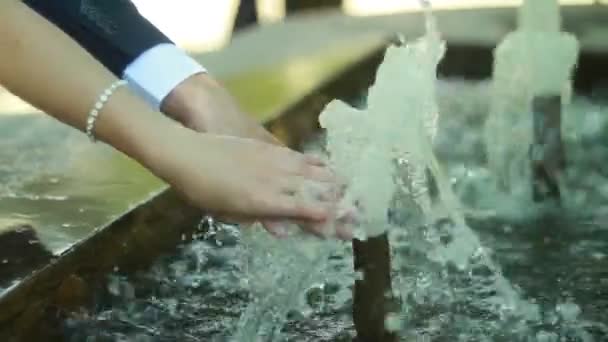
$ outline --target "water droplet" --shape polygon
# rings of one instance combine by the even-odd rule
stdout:
[[[580,307],[576,304],[571,302],[567,303],[563,303],[556,306],[556,310],[565,321],[573,322],[577,319],[581,312],[581,311]]]
[[[387,331],[392,332],[397,332],[401,330],[402,322],[401,318],[398,314],[392,313],[390,313],[386,316],[385,321],[385,327]]]
[[[556,342],[559,340],[559,336],[556,334],[552,332],[539,331],[535,339],[539,342]]]
[[[115,296],[119,296],[120,294],[120,284],[118,279],[114,278],[112,278],[108,283],[107,287],[110,294],[114,295]]]

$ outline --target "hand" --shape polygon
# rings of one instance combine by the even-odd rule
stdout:
[[[278,238],[285,238],[289,236],[288,228],[295,224],[300,228],[320,238],[335,237],[342,240],[348,241],[353,239],[353,227],[359,225],[359,210],[354,207],[347,207],[339,205],[331,210],[330,218],[324,222],[320,223],[314,223],[298,221],[294,222],[282,221],[267,221],[264,227],[273,235]]]
[[[336,205],[332,195],[336,190],[334,175],[318,158],[304,155],[287,148],[247,139],[198,133],[178,126],[176,132],[170,132],[163,145],[155,147],[146,160],[149,168],[183,194],[192,203],[214,214],[249,219],[259,217],[274,219],[300,220],[307,223],[321,224],[330,217],[332,210]]]
[[[199,132],[205,132],[252,139],[282,146],[282,143],[251,117],[242,111],[228,92],[209,76],[205,74],[198,74],[189,78],[176,87],[163,102],[161,110],[187,127]],[[288,223],[285,218],[251,217],[228,216],[217,218],[246,226],[252,224],[255,220],[260,220],[263,226],[273,235],[279,237],[284,236],[283,232]],[[298,222],[302,228],[317,235],[323,235],[325,230],[323,225]],[[345,229],[340,229],[338,236],[347,240],[350,235]]]
[[[206,74],[197,74],[184,81],[172,91],[162,104],[162,110],[171,117],[180,122],[186,127],[196,131],[251,139],[276,145],[283,146],[283,144],[250,116],[243,112],[235,101],[225,89],[212,78]],[[300,221],[295,222],[304,230],[320,237],[332,235],[345,240],[352,240],[352,232],[347,228],[353,223],[353,216],[352,211],[336,210],[331,219],[336,225],[334,233],[328,233],[328,225],[324,223]],[[295,221],[288,217],[277,217],[224,215],[216,218],[249,227],[254,221],[260,221],[266,230],[276,237],[285,237],[285,228]],[[336,204],[343,194],[343,189],[331,195]],[[318,159],[314,159],[318,165],[325,165]]]
[[[363,211],[358,201],[352,202],[345,197],[345,193],[347,188],[345,184],[334,187],[335,191],[331,194],[331,198],[334,204],[331,209],[329,219],[322,223],[297,221],[269,221],[265,222],[264,227],[273,235],[278,238],[285,238],[289,236],[289,228],[295,225],[304,230],[320,238],[335,237],[342,240],[348,241],[354,239],[353,228],[361,224],[361,219]]]

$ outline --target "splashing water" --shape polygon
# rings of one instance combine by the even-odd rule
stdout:
[[[429,259],[444,266],[451,264],[473,276],[476,268],[484,268],[490,275],[484,277],[494,294],[485,299],[485,309],[507,320],[515,316],[525,319],[535,319],[539,316],[536,306],[523,300],[516,290],[502,275],[500,269],[487,254],[476,234],[467,226],[455,194],[434,155],[432,143],[438,111],[435,96],[436,69],[445,52],[445,43],[441,40],[428,4],[425,4],[426,34],[416,42],[400,47],[389,47],[377,72],[376,82],[370,89],[366,108],[362,110],[352,108],[340,101],[333,101],[325,108],[319,120],[327,135],[327,149],[332,167],[350,184],[344,201],[353,202],[357,199],[365,210],[364,217],[358,237],[362,239],[384,233],[391,226],[387,215],[397,189],[403,195],[412,199],[423,215],[426,225],[434,227],[445,217],[450,224],[441,226],[451,238],[445,244],[431,228],[418,238],[429,250],[426,254]],[[241,322],[237,339],[246,341],[248,336],[270,335],[274,341],[280,335],[277,331],[285,320],[286,312],[298,304],[294,301],[298,293],[311,285],[312,275],[318,272],[334,248],[317,241],[300,242],[301,237],[295,234],[292,241],[260,250],[259,237],[250,237],[250,243],[256,272],[260,272],[262,265],[277,265],[278,259],[282,265],[257,274],[253,283],[258,285],[256,298]],[[426,188],[427,181],[427,169],[438,186],[440,202],[433,204]],[[412,293],[409,280],[400,290],[402,297]],[[395,181],[398,166],[406,169],[400,183]],[[411,235],[406,229],[394,232],[394,236]],[[418,292],[431,288],[423,281],[417,288]],[[271,333],[261,332],[268,327]],[[406,305],[403,314],[409,313]]]
[[[277,240],[269,236],[260,229],[253,229],[242,234],[242,240],[247,249],[244,262],[246,275],[244,283],[252,298],[252,302],[241,317],[237,325],[237,332],[231,339],[235,341],[281,341],[281,330],[287,319],[287,314],[291,311],[305,307],[301,295],[314,284],[323,281],[323,271],[329,267],[328,260],[332,254],[340,251],[341,243],[331,240],[321,240],[314,238],[309,238],[296,233],[284,239]]]
[[[527,0],[519,9],[519,28],[505,37],[495,50],[494,56],[493,90],[491,111],[485,127],[487,156],[490,169],[496,177],[499,190],[517,196],[521,201],[530,198],[530,177],[528,163],[528,149],[532,142],[532,101],[534,97],[546,95],[561,95],[564,103],[569,101],[571,89],[571,73],[578,57],[578,42],[574,35],[560,32],[560,20],[559,5],[556,0]]]

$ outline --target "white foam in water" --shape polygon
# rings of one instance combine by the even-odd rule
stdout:
[[[417,48],[391,46],[386,50],[383,61],[377,71],[376,82],[369,90],[367,106],[364,110],[355,109],[337,100],[330,103],[320,116],[320,124],[327,132],[327,148],[332,166],[350,184],[346,200],[359,200],[365,211],[364,231],[369,236],[377,236],[388,230],[387,212],[397,187],[394,179],[396,175],[395,160],[405,161],[408,167],[409,184],[404,184],[406,192],[415,196],[418,204],[427,209],[429,205],[425,190],[420,187],[426,187],[425,166],[429,151],[425,146],[430,146],[430,140],[435,135],[438,110],[434,98],[435,69],[446,48],[437,35],[430,35],[427,39],[420,42]],[[412,87],[416,87],[415,93],[407,90]]]
[[[530,189],[529,183],[528,150],[532,140],[532,98],[541,95],[562,95],[563,102],[569,102],[571,90],[571,75],[578,56],[579,45],[575,36],[568,33],[560,32],[560,20],[559,5],[556,0],[527,0],[519,10],[519,26],[517,30],[507,35],[494,51],[493,89],[491,111],[485,129],[487,155],[490,169],[497,178],[500,189],[509,193],[526,192]]]
[[[444,42],[441,41],[428,7],[427,8],[427,32],[424,37],[413,43],[402,47],[389,49],[385,57],[390,63],[383,62],[378,72],[377,83],[372,89],[380,89],[385,91],[376,95],[382,97],[380,114],[374,112],[374,118],[382,117],[392,131],[402,131],[398,151],[405,153],[410,163],[414,164],[419,170],[430,169],[439,188],[440,204],[433,207],[433,212],[425,212],[431,224],[436,218],[447,217],[452,221],[452,242],[445,244],[431,236],[425,237],[433,248],[428,253],[441,263],[452,263],[464,270],[472,265],[483,265],[493,273],[491,288],[498,294],[488,299],[498,314],[508,316],[514,315],[529,318],[538,318],[538,306],[522,300],[515,289],[501,274],[500,268],[489,258],[478,237],[466,224],[458,200],[452,190],[449,180],[444,174],[434,155],[432,145],[432,133],[425,129],[425,125],[437,112],[436,93],[435,89],[436,79],[436,68],[444,53]],[[400,292],[407,293],[412,284],[406,284]],[[397,94],[394,89],[401,89]]]
[[[237,332],[232,336],[232,340],[241,342],[274,341],[281,341],[281,329],[287,320],[287,315],[290,311],[299,309],[303,307],[302,296],[306,290],[316,283],[323,282],[323,270],[330,266],[328,259],[334,252],[343,252],[342,243],[331,239],[323,240],[303,235],[295,229],[289,229],[292,235],[283,239],[276,239],[271,237],[258,226],[249,228],[242,233],[241,239],[247,250],[244,263],[246,267],[245,274],[247,278],[243,283],[252,296],[252,301],[237,323]]]

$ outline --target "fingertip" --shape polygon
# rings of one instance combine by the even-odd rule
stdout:
[[[324,228],[326,224],[320,223],[316,223],[312,224],[301,224],[301,228],[305,231],[321,239],[326,239],[327,235]]]
[[[309,214],[309,218],[314,221],[318,223],[325,222],[330,217],[331,213],[331,209],[324,206],[316,205],[312,205],[308,210],[307,214]]]
[[[291,207],[293,211],[293,218],[304,221],[309,221],[319,223],[327,220],[330,216],[331,212],[331,208],[327,205],[322,202],[317,201],[313,201],[301,199],[290,198],[286,200],[292,202]]]
[[[272,235],[276,238],[281,239],[282,239],[286,238],[288,234],[282,223],[278,221],[266,221],[262,223],[265,229]]]
[[[305,154],[304,156],[306,163],[316,166],[327,166],[327,162],[322,158],[319,156],[309,154]]]
[[[339,225],[336,229],[336,237],[341,240],[345,241],[349,241],[353,240],[354,236],[353,231],[345,226],[346,225]]]
[[[361,217],[359,213],[355,210],[349,210],[337,219],[344,224],[348,224],[355,225],[360,224],[361,220]]]
[[[330,183],[336,183],[337,178],[334,172],[330,169],[328,167],[315,165],[309,165],[305,171],[305,177],[311,178],[311,179],[323,182]]]

